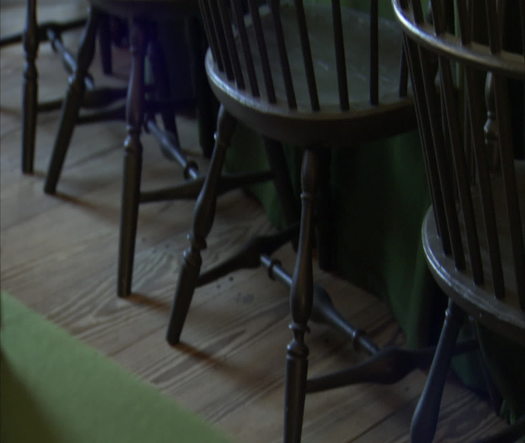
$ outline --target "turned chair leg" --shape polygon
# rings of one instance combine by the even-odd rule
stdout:
[[[236,120],[221,107],[218,114],[216,140],[208,173],[195,205],[192,230],[189,236],[190,245],[183,253],[184,258],[177,284],[172,310],[167,333],[167,341],[172,345],[179,343],[182,330],[189,308],[199,275],[202,262],[201,251],[206,248],[206,238],[210,231],[214,220],[219,180],[227,149],[233,135],[236,124]]]
[[[319,180],[320,184],[319,189],[317,215],[317,223],[316,227],[317,233],[317,241],[316,245],[317,249],[319,268],[325,271],[334,271],[334,259],[337,245],[333,238],[334,226],[332,221],[336,219],[333,210],[332,198],[333,194],[330,185],[331,150],[326,149],[322,152],[319,159],[320,165],[320,176]]]
[[[158,38],[158,32],[154,25],[151,25],[151,39],[149,43],[148,59],[149,59],[155,86],[155,98],[160,101],[167,98],[173,99],[170,83],[167,63],[166,62],[163,49]],[[160,113],[164,128],[172,134],[177,144],[180,145],[177,131],[174,106],[167,104],[164,108],[164,103]]]
[[[318,184],[318,153],[312,149],[306,149],[303,158],[301,181],[302,190],[301,197],[302,206],[301,211],[299,242],[290,295],[291,322],[290,327],[293,337],[287,348],[286,361],[285,402],[285,418],[284,439],[285,443],[295,443],[300,442],[304,410],[309,350],[305,342],[305,334],[308,329],[308,321],[311,315],[313,300],[313,286],[312,247],[314,206]]]
[[[194,88],[198,121],[199,141],[202,151],[205,157],[210,158],[213,151],[215,126],[217,107],[217,102],[210,88],[204,68],[204,61],[207,45],[204,41],[204,36],[201,24],[197,18],[189,18],[188,23],[187,31],[188,36],[187,40],[190,48],[190,64],[191,76]]]
[[[112,43],[111,39],[110,16],[105,13],[101,18],[99,28],[99,47],[101,64],[102,68],[102,72],[107,75],[111,75],[113,71],[112,66]]]
[[[132,278],[140,196],[143,148],[140,137],[144,119],[144,86],[145,54],[147,45],[146,38],[145,25],[137,20],[132,20],[130,32],[130,51],[132,55],[131,68],[126,105],[127,136],[124,142],[124,166],[121,205],[120,234],[117,285],[117,293],[120,298],[130,295],[132,288]]]
[[[70,78],[68,91],[64,100],[59,127],[52,154],[44,187],[44,191],[49,194],[54,194],[61,173],[65,158],[78,117],[85,90],[85,79],[90,65],[93,59],[95,50],[95,39],[99,21],[100,13],[93,8],[91,8],[79,49],[76,69],[74,73]]]
[[[463,324],[465,316],[464,312],[450,299],[439,341],[425,385],[417,405],[412,419],[411,428],[411,441],[415,443],[424,442],[431,442],[435,433],[439,416],[440,403],[458,335]]]
[[[36,60],[39,43],[37,32],[36,5],[36,0],[27,0],[26,11],[26,21],[23,36],[23,44],[25,60],[23,75],[22,125],[22,172],[28,174],[33,173],[34,167],[34,159],[37,113],[38,87],[38,72],[36,66]]]

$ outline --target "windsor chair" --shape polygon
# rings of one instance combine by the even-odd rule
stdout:
[[[203,0],[199,2],[210,47],[206,57],[206,69],[211,87],[221,105],[218,117],[216,139],[209,171],[195,207],[189,247],[185,252],[175,294],[167,336],[170,345],[179,342],[185,319],[196,287],[241,267],[262,265],[268,268],[272,276],[290,286],[291,328],[294,337],[288,347],[286,360],[285,441],[300,441],[306,385],[308,348],[304,339],[316,295],[327,295],[313,284],[312,259],[314,216],[319,180],[319,157],[331,147],[343,147],[404,132],[415,127],[415,116],[411,100],[407,95],[406,72],[402,61],[401,34],[397,23],[378,17],[378,1],[371,1],[369,11],[359,11],[336,0],[324,3],[296,1]],[[240,255],[214,270],[200,275],[201,255],[213,223],[219,175],[238,120],[260,134],[271,148],[278,148],[283,142],[303,149],[301,209],[297,258],[292,279],[268,255],[291,237],[284,235],[273,242],[254,241]],[[243,254],[254,249],[258,251],[254,254]],[[325,299],[321,304],[325,307],[330,303]]]
[[[139,203],[165,200],[171,198],[190,198],[196,193],[195,189],[172,190],[152,191],[142,196],[140,192],[142,149],[140,138],[144,126],[157,137],[166,156],[177,160],[185,168],[186,176],[194,178],[197,174],[197,165],[187,160],[180,148],[175,121],[175,111],[181,107],[186,108],[193,105],[186,100],[176,104],[170,98],[170,82],[163,53],[156,33],[159,23],[173,23],[174,19],[179,19],[178,25],[186,19],[190,38],[192,75],[197,84],[197,100],[202,127],[213,120],[209,118],[213,111],[207,102],[205,76],[200,66],[204,48],[198,22],[198,8],[190,0],[160,0],[153,2],[114,0],[93,0],[90,4],[88,17],[77,55],[77,62],[63,103],[61,116],[44,188],[46,193],[55,194],[75,125],[111,119],[126,119],[128,131],[126,142],[121,214],[117,294],[124,297],[131,293],[134,253]],[[129,24],[130,46],[132,65],[127,89],[118,91],[106,88],[97,95],[106,105],[117,99],[126,97],[126,112],[120,107],[109,107],[98,114],[80,115],[80,110],[89,100],[90,77],[88,71],[94,56],[96,35],[106,31],[105,17],[109,14]],[[145,88],[144,67],[146,55],[150,63],[155,88]],[[159,113],[163,123],[163,128],[158,126],[154,118]],[[211,134],[212,130],[209,124],[203,132]],[[208,141],[203,137],[203,147]],[[146,92],[150,95],[146,101]]]
[[[127,91],[125,115],[127,134],[124,144],[124,164],[120,222],[120,234],[118,260],[117,291],[119,297],[131,295],[135,244],[138,220],[139,205],[143,203],[196,198],[204,180],[199,171],[197,163],[187,158],[182,149],[178,138],[175,115],[178,110],[186,110],[195,104],[199,121],[200,141],[204,156],[211,149],[215,112],[212,98],[203,68],[205,44],[200,21],[198,5],[192,0],[90,0],[90,10],[83,38],[78,53],[78,63],[67,92],[44,187],[45,193],[55,194],[67,152],[76,124],[83,121],[79,115],[79,110],[85,95],[85,79],[94,55],[95,37],[105,13],[124,20],[129,25],[131,66]],[[171,98],[170,79],[167,70],[166,61],[157,32],[160,25],[174,26],[184,24],[186,32],[191,76],[195,98],[178,100]],[[144,129],[157,140],[164,155],[181,166],[187,181],[173,187],[150,191],[141,191],[142,149],[141,137]],[[221,177],[221,193],[239,186],[270,179],[268,172],[233,174]],[[152,84],[146,85],[145,76],[145,59],[149,60],[152,73]],[[119,109],[111,109],[100,118],[124,118]],[[161,114],[162,127],[156,124],[155,114]],[[87,122],[94,121],[88,117]]]
[[[525,3],[488,0],[481,2],[438,0],[431,2],[432,17],[425,17],[421,0],[393,0],[395,11],[405,34],[406,53],[408,57],[432,204],[423,222],[422,241],[428,266],[438,284],[450,298],[436,353],[422,394],[412,421],[412,441],[431,441],[435,432],[444,384],[459,331],[468,315],[479,324],[525,347],[525,171],[523,122],[525,71]],[[510,432],[507,442],[525,433],[524,420]]]
[[[96,1],[90,2],[90,11],[83,37],[78,53],[78,64],[70,83],[62,110],[62,114],[49,166],[44,189],[46,193],[55,193],[75,125],[81,122],[78,116],[82,101],[85,95],[85,80],[87,76],[87,71],[93,59],[95,46],[95,37],[103,24],[102,20],[105,14],[110,13],[129,22],[131,26],[129,32],[131,36],[130,51],[134,54],[133,42],[140,46],[137,60],[138,66],[133,65],[131,77],[133,77],[134,69],[143,68],[146,52],[149,47],[151,55],[150,59],[158,94],[164,96],[169,95],[169,85],[158,41],[156,37],[155,26],[156,21],[169,21],[172,17],[189,16],[197,17],[197,8],[191,6],[191,2],[182,0],[171,0],[157,1],[149,6],[144,2],[129,2],[122,0]],[[176,131],[173,108],[164,103],[164,108],[160,110],[165,127],[176,136]],[[141,97],[137,103],[144,101],[144,80],[142,80],[138,93]],[[130,80],[128,91],[128,101],[133,82]],[[114,118],[123,117],[119,113]]]
[[[37,113],[51,111],[61,108],[61,99],[38,103],[39,77],[38,79],[37,58],[38,50],[41,43],[49,41],[52,49],[59,57],[66,71],[70,74],[76,70],[76,61],[74,56],[64,43],[62,36],[65,32],[82,27],[86,22],[84,9],[81,3],[71,5],[72,13],[79,17],[66,21],[60,21],[54,20],[38,22],[38,4],[37,0],[26,0],[25,26],[21,33],[4,36],[0,41],[0,47],[23,42],[25,64],[22,76],[23,91],[22,108],[22,132],[21,168],[23,173],[30,174],[34,172],[34,164],[37,118]],[[101,29],[105,31],[100,33],[99,44],[104,74],[111,74],[111,40],[109,32],[109,17],[105,16],[101,20],[102,24]],[[87,90],[93,90],[95,86],[91,76],[87,75],[85,81]],[[94,108],[100,104],[93,100],[91,104]]]

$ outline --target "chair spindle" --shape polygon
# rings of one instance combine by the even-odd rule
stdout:
[[[299,29],[299,33],[304,63],[305,74],[308,86],[311,107],[313,111],[320,111],[320,106],[317,88],[312,55],[304,7],[303,0],[294,0]]]
[[[238,32],[239,32],[246,69],[251,92],[254,97],[259,97],[260,95],[259,87],[256,74],[250,45],[247,32],[244,18],[243,5],[241,4],[241,0],[231,0],[232,9],[234,13]]]
[[[502,297],[504,294],[504,289],[503,272],[501,264],[501,254],[498,237],[496,223],[496,212],[494,206],[494,202],[492,198],[481,198],[481,208],[487,244],[494,291],[496,297]],[[487,196],[492,196],[491,190],[489,160],[487,157],[487,149],[474,149],[475,160],[477,167],[477,178],[482,195]],[[483,78],[476,78],[476,73],[468,66],[465,73],[466,79],[466,93],[470,104],[483,103],[484,99],[484,84],[485,82]],[[479,106],[470,105],[469,110],[469,123],[472,129],[472,134],[474,146],[485,148],[485,138],[483,132],[483,124],[484,118],[482,110]]]
[[[286,47],[282,22],[279,10],[280,2],[279,0],[269,0],[269,5],[271,12],[275,30],[275,34],[279,56],[280,65],[282,72],[288,105],[290,109],[297,109],[297,104],[296,97],[291,73],[290,64]]]
[[[349,110],[349,100],[347,78],[346,59],[345,54],[341,8],[340,0],[332,0],[332,12],[334,32],[335,51],[339,96],[341,110],[345,111]]]
[[[222,23],[222,28],[224,32],[226,48],[231,62],[234,79],[241,90],[245,90],[245,84],[237,49],[232,30],[232,12],[226,3],[219,8],[219,18]]]
[[[211,13],[209,2],[206,0],[199,0],[200,7],[201,11],[207,11],[206,13],[202,14],[203,18],[203,22],[204,28],[208,37],[208,43],[211,49],[213,57],[217,64],[220,71],[224,71],[224,65],[220,51],[217,41],[215,29],[213,24],[210,19]]]
[[[511,250],[512,250],[513,262],[518,294],[521,294],[521,307],[525,309],[525,301],[523,295],[525,292],[525,252],[523,235],[522,230],[522,222],[520,218],[520,209],[518,193],[516,186],[516,177],[513,160],[514,156],[513,141],[511,136],[510,121],[510,117],[507,111],[509,108],[509,98],[508,85],[507,81],[498,74],[494,74],[494,90],[496,111],[498,116],[500,152],[502,165],[501,172],[503,177],[509,226]]]
[[[379,102],[379,53],[378,30],[378,0],[371,0],[370,3],[370,103],[376,106]]]
[[[265,38],[259,12],[259,6],[256,0],[248,0],[250,10],[253,22],[253,28],[255,32],[256,41],[261,59],[264,81],[266,90],[267,98],[270,103],[276,103],[276,97],[274,85]]]
[[[227,77],[230,81],[234,80],[233,68],[228,54],[228,50],[226,46],[225,40],[226,40],[224,28],[223,28],[220,17],[219,6],[217,2],[208,0],[211,11],[210,15],[213,28],[215,32],[215,37],[222,60],[224,72],[225,72]]]

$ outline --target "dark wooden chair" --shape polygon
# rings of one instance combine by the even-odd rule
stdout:
[[[38,19],[38,0],[27,0],[26,9],[25,26],[23,32],[2,37],[0,47],[23,42],[25,63],[23,73],[22,128],[22,143],[21,168],[23,173],[30,174],[34,172],[34,164],[37,118],[37,113],[51,111],[61,108],[61,99],[45,102],[38,102],[38,80],[37,57],[39,47],[42,42],[49,41],[54,52],[59,56],[64,67],[69,74],[73,73],[76,68],[76,61],[74,55],[65,45],[62,39],[62,34],[68,31],[82,27],[86,24],[85,14],[79,14],[78,18],[67,21],[59,21],[53,20],[40,23]],[[111,44],[109,32],[101,32],[99,41],[102,56],[103,70],[105,74],[111,73]],[[94,89],[94,84],[92,77],[87,75],[85,80],[87,89]],[[105,16],[101,19],[103,23],[102,29],[107,31],[109,26],[109,17]]]
[[[344,147],[400,133],[415,127],[415,114],[406,89],[406,73],[403,68],[400,30],[396,23],[378,17],[378,1],[371,0],[369,11],[359,11],[334,0],[324,3],[296,1],[216,0],[201,0],[200,4],[210,48],[206,58],[206,69],[212,89],[221,104],[211,165],[195,209],[189,248],[185,252],[177,287],[167,337],[170,344],[178,343],[195,288],[235,269],[263,264],[272,277],[290,286],[292,340],[287,351],[285,423],[285,442],[300,441],[306,384],[308,348],[304,338],[313,307],[315,316],[326,320],[333,312],[323,290],[314,286],[312,275],[312,251],[316,196],[319,189],[319,157],[333,147]],[[292,278],[268,255],[291,236],[284,235],[273,242],[259,239],[247,246],[241,254],[216,269],[200,275],[201,255],[213,222],[220,172],[237,120],[243,123],[264,137],[270,153],[279,152],[279,143],[284,142],[304,149],[302,172],[301,214],[296,266]],[[361,341],[362,331],[346,331],[373,354],[379,349],[365,340]],[[345,322],[338,320],[333,321],[339,326]],[[248,254],[255,249],[257,254]]]
[[[139,68],[144,69],[144,60],[148,54],[154,76],[154,80],[156,97],[169,97],[169,81],[166,75],[162,52],[156,37],[155,26],[159,21],[169,23],[171,19],[190,16],[197,17],[198,9],[192,6],[191,2],[182,0],[160,0],[148,5],[144,2],[119,0],[109,1],[90,1],[91,7],[82,42],[78,52],[78,64],[71,81],[62,111],[62,115],[47,175],[44,189],[46,193],[55,193],[75,125],[82,122],[79,118],[79,112],[85,93],[85,79],[87,75],[87,71],[93,59],[95,46],[95,35],[100,31],[105,14],[112,14],[129,22],[130,44],[130,52],[134,54],[134,44],[139,45],[136,62],[139,66],[133,65],[132,74]],[[170,105],[168,100],[164,100],[163,104],[157,103],[157,107],[162,109],[147,108],[151,112],[160,112],[166,129],[176,138],[176,129],[174,117],[174,107]],[[141,97],[136,99],[136,106],[141,105],[145,100],[146,93],[143,78],[136,94]],[[134,79],[130,79],[128,91],[128,102],[131,98],[129,93],[132,89]],[[141,123],[144,117],[140,115],[140,122],[136,123],[141,131]],[[114,114],[115,119],[123,116],[120,114]]]
[[[427,15],[420,0],[394,0],[397,16],[403,27],[412,80],[432,202],[422,227],[422,238],[426,259],[431,272],[439,285],[450,298],[438,346],[425,387],[418,404],[412,423],[412,442],[431,441],[436,428],[441,398],[451,358],[461,326],[468,315],[478,324],[525,346],[525,169],[523,124],[525,73],[525,3],[490,0],[476,2],[437,0],[431,2],[431,14]],[[525,434],[523,422],[512,431],[516,439]],[[510,433],[508,439],[499,441],[514,441]]]
[[[176,112],[196,105],[199,122],[201,148],[205,155],[209,155],[212,147],[216,111],[203,67],[204,54],[206,46],[200,20],[198,5],[192,0],[90,0],[90,10],[82,41],[79,48],[76,67],[65,98],[60,122],[44,188],[45,192],[51,194],[55,193],[65,159],[76,124],[110,118],[123,118],[124,114],[113,108],[95,118],[79,116],[79,111],[85,99],[87,71],[93,59],[95,46],[95,37],[106,14],[125,20],[129,27],[129,48],[131,55],[131,67],[127,92],[125,116],[127,131],[125,143],[117,285],[117,294],[122,297],[131,294],[136,233],[137,228],[139,204],[176,199],[195,199],[204,181],[195,162],[188,159],[180,147],[175,118]],[[174,25],[184,23],[189,46],[191,76],[194,83],[195,99],[176,100],[171,97],[170,84],[166,62],[157,31],[159,25]],[[187,181],[175,187],[145,192],[141,192],[142,150],[141,136],[145,130],[155,137],[166,157],[178,163],[183,169]],[[225,192],[235,187],[270,178],[268,173],[256,174],[240,174],[221,178],[221,192]],[[146,85],[145,74],[145,62],[148,58],[152,73],[152,81]],[[162,127],[158,125],[155,118],[159,113],[162,120]],[[110,90],[107,99],[112,100]]]
[[[189,0],[160,0],[153,2],[114,0],[94,0],[90,2],[89,14],[77,58],[78,63],[70,82],[62,108],[62,114],[51,158],[44,188],[45,192],[51,194],[55,193],[70,142],[76,125],[83,122],[78,114],[85,98],[87,72],[94,56],[96,36],[100,31],[105,15],[109,14],[124,19],[129,23],[130,49],[132,56],[132,64],[127,92],[126,117],[128,135],[125,142],[125,162],[124,166],[120,233],[119,262],[117,282],[117,292],[119,296],[128,296],[131,292],[133,263],[139,204],[141,199],[140,184],[142,161],[142,145],[140,139],[143,128],[146,124],[145,114],[148,113],[151,130],[161,138],[169,155],[179,154],[189,168],[196,170],[196,165],[189,165],[179,147],[175,119],[175,107],[169,100],[153,103],[151,99],[145,107],[146,93],[144,74],[146,54],[148,55],[154,76],[155,90],[153,94],[155,98],[170,96],[170,87],[162,52],[157,39],[155,27],[159,21],[166,22],[176,17],[188,17],[195,20],[199,9]],[[124,114],[117,109],[112,109],[100,118],[123,118]],[[161,113],[165,131],[159,128],[151,116]],[[155,201],[158,196],[150,195],[149,201]],[[100,120],[88,118],[88,122]]]

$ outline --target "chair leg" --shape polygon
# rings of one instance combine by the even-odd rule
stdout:
[[[163,50],[159,41],[157,31],[153,24],[151,27],[151,38],[149,45],[148,59],[149,59],[155,85],[155,95],[157,99],[161,100],[167,97],[172,99],[172,96],[169,77],[167,69],[167,64],[165,59]],[[160,112],[164,128],[173,135],[178,145],[180,145],[176,124],[174,106],[170,106],[163,108]]]
[[[197,18],[190,18],[188,21],[188,41],[190,49],[190,62],[191,76],[194,87],[198,120],[199,140],[202,151],[205,157],[210,158],[213,151],[214,141],[213,137],[215,129],[215,123],[217,108],[217,102],[210,88],[204,68],[204,58],[206,51],[207,45],[204,41],[204,36],[201,24]]]
[[[143,149],[140,138],[144,117],[144,77],[145,53],[147,44],[144,24],[132,19],[130,33],[130,51],[132,55],[131,68],[126,105],[127,136],[124,143],[124,159],[123,182],[121,202],[121,208],[118,273],[117,280],[117,293],[120,298],[131,294],[134,257],[139,208]]]
[[[284,439],[285,443],[300,442],[305,401],[308,359],[309,350],[305,342],[305,334],[308,329],[308,321],[312,312],[313,296],[312,245],[314,209],[319,174],[317,152],[312,149],[306,149],[303,158],[301,184],[302,188],[301,199],[302,206],[301,210],[299,244],[290,293],[290,306],[292,320],[290,326],[293,337],[287,348],[286,363],[285,398],[285,418]]]
[[[450,299],[439,341],[425,385],[415,410],[411,425],[411,441],[415,443],[422,442],[429,442],[433,439],[437,425],[441,400],[448,372],[459,332],[464,321],[465,315],[463,311]]]
[[[26,21],[23,36],[23,42],[25,61],[23,76],[22,126],[22,172],[28,174],[33,173],[34,167],[34,161],[35,141],[37,114],[38,86],[38,72],[36,66],[36,60],[39,43],[38,36],[36,13],[36,0],[27,0],[26,11]]]
[[[94,8],[91,8],[78,53],[76,70],[69,80],[69,87],[63,104],[60,122],[49,166],[45,184],[44,191],[49,194],[55,194],[56,188],[78,116],[85,90],[85,79],[90,65],[93,59],[95,50],[95,39],[99,21],[100,15]]]
[[[331,158],[332,154],[331,150],[322,150],[320,161],[320,182],[318,200],[317,217],[317,244],[318,258],[319,268],[325,271],[334,271],[334,260],[337,244],[333,239],[334,227],[333,221],[336,217],[333,213],[333,208],[332,199],[333,193],[330,187],[330,175]]]
[[[236,124],[236,120],[221,107],[218,116],[216,141],[208,173],[196,203],[193,216],[193,225],[191,234],[189,235],[190,245],[184,252],[184,258],[177,284],[172,310],[167,333],[167,340],[172,346],[180,342],[180,337],[196,285],[202,263],[201,252],[206,246],[206,238],[210,231],[214,220],[219,180],[227,149],[233,135]]]
[[[99,36],[98,34],[99,41],[100,59],[103,73],[107,75],[111,75],[113,70],[112,69],[112,48],[110,22],[110,15],[104,14],[101,19],[100,23]]]

